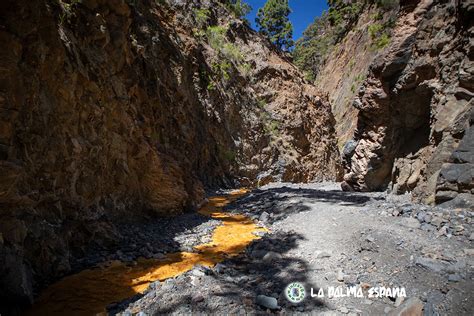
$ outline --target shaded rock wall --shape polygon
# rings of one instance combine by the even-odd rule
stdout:
[[[273,180],[300,181],[337,180],[341,172],[333,126],[334,122],[327,99],[304,81],[299,72],[287,59],[241,21],[234,18],[220,1],[150,1],[96,0],[72,1],[3,1],[0,5],[0,197],[0,276],[1,300],[15,306],[32,300],[35,290],[70,271],[72,262],[82,256],[91,243],[108,248],[117,241],[118,232],[113,225],[114,218],[124,219],[146,213],[156,215],[172,214],[196,208],[204,197],[204,188],[251,184]],[[211,25],[224,27],[224,42],[239,48],[239,62],[228,61],[224,76],[216,65],[223,65],[223,55],[201,34]],[[199,24],[195,10],[208,8],[206,22]]]
[[[383,190],[389,186],[396,193],[411,191],[415,198],[427,202],[435,202],[435,191],[444,191],[441,187],[446,170],[438,178],[440,170],[447,168],[444,164],[456,158],[450,158],[462,139],[469,136],[469,119],[473,106],[473,40],[473,6],[470,2],[421,0],[417,1],[401,1],[401,7],[389,46],[379,54],[371,66],[369,74],[353,104],[358,109],[357,126],[352,144],[353,150],[344,155],[346,171],[343,187],[348,190]],[[437,198],[437,203],[457,196],[454,192],[471,193],[474,183],[472,178],[462,180],[463,184],[450,193]],[[464,156],[471,156],[471,152],[460,149]],[[462,168],[470,169],[468,164],[463,164]]]

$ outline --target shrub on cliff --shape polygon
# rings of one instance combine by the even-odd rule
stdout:
[[[245,17],[252,9],[250,5],[244,1],[240,0],[228,0],[227,4],[226,2],[228,8],[235,16],[236,17],[241,19]]]

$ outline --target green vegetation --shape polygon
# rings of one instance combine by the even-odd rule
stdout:
[[[230,71],[232,67],[232,66],[228,61],[224,60],[223,60],[219,62],[214,62],[211,67],[213,72],[216,74],[220,74],[221,78],[222,78],[227,81],[228,80],[230,79]]]
[[[232,163],[235,162],[236,158],[236,154],[234,151],[234,150],[228,148],[222,145],[218,145],[218,152],[220,159],[220,160],[230,162],[228,163]]]
[[[329,54],[334,50],[337,45],[343,41],[350,30],[354,29],[359,17],[363,11],[369,8],[376,8],[377,12],[371,14],[372,25],[367,30],[372,42],[371,49],[378,50],[384,48],[390,43],[390,33],[395,21],[393,19],[396,15],[396,9],[399,4],[399,0],[360,0],[356,1],[334,0],[328,0],[329,10],[323,13],[321,17],[315,19],[304,32],[302,37],[296,43],[293,55],[295,64],[304,72],[307,79],[311,81],[315,80],[321,66],[324,62]],[[354,64],[353,60],[349,66],[352,71]]]
[[[351,72],[355,64],[355,62],[354,58],[351,58],[348,65],[349,65],[349,69]]]
[[[374,41],[374,48],[378,50],[379,49],[381,49],[387,46],[390,42],[390,36],[386,33],[384,33]]]
[[[210,10],[206,9],[194,9],[193,11],[195,20],[199,29],[204,29],[209,19],[210,14]]]
[[[210,16],[210,10],[206,9],[199,9],[197,8],[193,10],[193,13],[196,24],[196,27],[193,28],[193,32],[196,37],[202,40],[205,36],[205,30],[209,20]]]
[[[226,2],[226,7],[233,13],[236,18],[242,19],[252,10],[251,6],[244,1],[240,0],[228,0],[228,2]]]
[[[382,25],[377,23],[373,23],[375,24],[369,25],[368,30],[370,37],[372,38],[376,37],[376,36],[382,29]]]
[[[264,109],[267,103],[264,99],[260,98],[258,98],[257,101],[257,106],[262,109]]]
[[[74,16],[74,10],[73,10],[78,4],[82,3],[82,0],[69,0],[71,1],[58,0],[58,3],[61,9],[61,12],[59,16],[59,26],[63,26],[65,22],[71,23],[70,22],[71,18]]]
[[[271,117],[271,115],[262,107],[262,111],[260,114],[260,120],[261,120],[263,124],[263,128],[267,135],[268,134],[272,136],[277,137],[278,137],[280,133],[280,122]]]
[[[314,22],[304,31],[302,38],[297,41],[293,55],[295,63],[305,74],[308,80],[313,81],[318,73],[320,65],[324,62],[325,58],[344,37],[357,21],[359,15],[363,10],[365,2],[361,1],[350,3],[346,3],[342,0],[328,0],[329,10],[323,13],[321,17],[316,18]]]
[[[259,28],[259,31],[264,35],[269,38],[270,41],[280,49],[289,51],[294,44],[292,39],[293,33],[293,27],[288,17],[291,12],[289,7],[288,0],[267,0],[264,6],[257,11],[256,23]]]
[[[378,7],[384,10],[390,10],[396,8],[399,4],[399,0],[376,0],[375,2]]]
[[[351,92],[354,93],[356,92],[356,90],[360,85],[366,78],[366,76],[362,74],[357,74],[359,75],[355,76],[354,81],[351,86]]]
[[[252,65],[248,63],[244,62],[240,64],[239,70],[241,71],[242,75],[247,76],[249,75],[252,69]]]
[[[244,61],[244,56],[238,47],[238,46],[228,40],[226,36],[227,28],[223,26],[208,26],[204,35],[208,43],[217,53],[217,55],[211,66],[212,72],[214,76],[209,76],[208,79],[209,83],[206,89],[211,90],[215,89],[217,79],[227,81],[231,79],[232,70],[237,69],[245,76],[249,74],[252,66]]]
[[[223,46],[226,40],[225,35],[228,29],[222,26],[209,26],[206,30],[205,34],[206,34],[207,39],[210,46],[217,51],[221,51],[220,50]]]
[[[387,46],[390,42],[390,32],[394,25],[394,20],[390,19],[386,22],[381,24],[376,22],[372,24],[368,27],[368,32],[370,37],[372,41],[372,48],[377,50],[381,49]]]
[[[209,26],[206,31],[206,36],[208,40],[209,45],[221,55],[230,62],[237,66],[243,61],[244,57],[242,53],[238,47],[234,44],[228,41],[226,37],[227,28],[220,26]]]
[[[278,137],[280,128],[280,123],[276,120],[271,120],[265,123],[265,131],[269,134],[274,135],[272,136]]]

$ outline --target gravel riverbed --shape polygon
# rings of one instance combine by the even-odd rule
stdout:
[[[200,313],[233,314],[295,313],[331,315],[368,315],[399,314],[403,309],[422,310],[425,315],[472,315],[474,311],[474,293],[473,270],[474,264],[473,223],[474,211],[465,209],[446,209],[411,203],[409,195],[395,196],[383,192],[371,193],[358,193],[342,192],[337,183],[295,185],[282,183],[269,185],[253,191],[227,207],[227,211],[245,214],[268,229],[270,233],[260,233],[262,238],[255,241],[240,255],[209,268],[199,266],[175,278],[153,283],[145,293],[108,307],[110,314],[132,315],[181,314]],[[290,282],[300,282],[306,289],[306,300],[297,304],[290,303],[283,292]],[[369,291],[382,288],[405,288],[406,297],[369,297]],[[213,228],[199,225],[176,238],[189,247],[185,240],[199,240],[206,237],[199,231]],[[347,287],[362,288],[363,297],[328,297],[329,290],[339,288],[345,293]],[[325,297],[311,297],[311,288],[315,295],[321,288]]]

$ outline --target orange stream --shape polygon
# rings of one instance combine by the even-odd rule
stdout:
[[[245,194],[247,190],[235,190],[227,196],[211,197],[208,204],[200,209],[200,213],[222,221],[223,225],[217,227],[214,232],[210,243],[203,244],[196,246],[194,252],[180,252],[168,254],[165,259],[138,259],[135,266],[116,261],[66,277],[44,290],[32,308],[25,313],[29,315],[86,315],[105,314],[106,306],[133,296],[138,293],[143,293],[151,282],[174,277],[190,270],[197,264],[210,267],[226,259],[242,252],[251,241],[258,238],[252,233],[263,229],[256,226],[253,221],[242,215],[232,215],[222,212],[223,207],[232,201]]]

